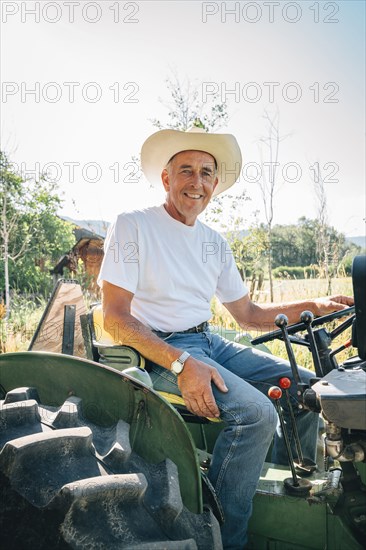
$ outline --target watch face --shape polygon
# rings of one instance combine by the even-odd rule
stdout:
[[[191,355],[186,351],[182,353],[180,357],[171,363],[171,370],[174,374],[178,375],[179,374],[183,371],[185,362],[189,357]]]
[[[180,361],[176,360],[171,364],[171,368],[172,372],[176,374],[180,374],[183,370],[184,366]]]

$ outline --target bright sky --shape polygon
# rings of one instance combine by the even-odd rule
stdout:
[[[59,182],[65,201],[62,213],[73,218],[112,221],[120,211],[162,202],[163,190],[152,190],[146,182],[128,182],[131,157],[139,153],[142,142],[154,129],[149,119],[157,117],[165,122],[168,112],[158,99],[169,100],[165,80],[174,68],[182,80],[186,78],[197,83],[203,102],[209,99],[211,90],[218,90],[229,104],[230,122],[223,132],[234,133],[242,149],[245,166],[237,190],[245,188],[251,199],[241,212],[247,223],[252,222],[254,210],[261,210],[259,218],[264,219],[258,185],[251,180],[260,161],[258,139],[265,134],[264,110],[280,112],[280,133],[289,136],[281,143],[279,158],[280,186],[275,198],[275,223],[293,223],[301,216],[315,217],[317,207],[314,189],[315,162],[319,163],[327,186],[329,223],[349,235],[365,235],[365,1],[268,1],[246,2],[112,1],[86,2],[81,1],[1,1],[2,49],[1,146],[28,175],[49,165],[52,174]]]

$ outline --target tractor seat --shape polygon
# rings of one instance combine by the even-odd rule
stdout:
[[[135,349],[128,346],[116,344],[117,339],[104,329],[103,315],[101,303],[93,306],[90,314],[89,323],[91,330],[91,334],[93,353],[93,359],[100,363],[114,368],[121,371],[133,366],[145,368],[145,359]]]
[[[129,346],[121,345],[117,345],[113,336],[104,329],[102,306],[98,304],[92,307],[90,318],[90,322],[92,341],[94,359],[98,362],[116,369],[122,371],[135,367],[139,367],[141,369],[145,369],[145,358],[136,350]],[[220,419],[214,418],[205,418],[199,417],[191,413],[185,406],[184,400],[181,396],[174,394],[161,391],[157,392],[179,411],[181,415],[187,422],[201,423],[216,422],[220,422]],[[127,373],[133,376],[133,370]]]

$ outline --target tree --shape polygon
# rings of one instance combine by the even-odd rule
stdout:
[[[274,225],[272,233],[272,264],[273,268],[280,266],[308,266],[317,263],[316,248],[316,237],[318,229],[316,220],[313,220],[301,217],[296,224],[284,225]]]
[[[319,233],[324,232],[327,236],[329,250],[337,250],[337,254],[332,256],[333,264],[329,266],[330,271],[335,274],[338,268],[345,258],[352,250],[355,255],[360,249],[346,242],[345,234],[339,232],[333,227],[327,224],[321,228],[318,219],[309,219],[302,216],[296,224],[286,225],[274,225],[272,232],[272,267],[289,266],[289,267],[319,265],[318,247]]]
[[[167,77],[165,81],[166,86],[171,96],[170,101],[159,100],[168,110],[168,119],[164,124],[157,118],[151,120],[153,126],[159,129],[167,128],[184,131],[193,126],[197,126],[203,128],[207,131],[215,131],[227,125],[228,120],[227,103],[221,102],[219,93],[213,94],[210,98],[209,102],[204,103],[200,100],[199,93],[199,83],[193,83],[188,79],[181,80],[174,70],[171,76]]]
[[[46,295],[50,289],[52,282],[48,269],[59,257],[64,251],[69,249],[74,243],[74,237],[71,225],[58,217],[56,213],[62,202],[57,192],[56,184],[49,182],[43,177],[36,181],[23,179],[13,168],[5,152],[0,152],[0,201],[1,223],[0,235],[1,239],[1,257],[4,261],[0,274],[1,285],[4,289],[6,309],[6,318],[9,319],[11,299],[10,289],[17,289],[23,292],[35,292]]]
[[[332,242],[328,224],[327,198],[326,191],[325,182],[323,178],[319,163],[316,163],[318,167],[318,173],[314,173],[314,185],[315,191],[318,201],[318,216],[317,220],[318,224],[318,231],[316,243],[316,249],[320,268],[323,275],[326,280],[327,287],[326,294],[331,296],[332,290],[332,277],[340,258],[340,243],[336,241]]]
[[[10,313],[10,294],[9,261],[16,261],[26,250],[31,235],[27,235],[22,239],[17,239],[16,236],[20,222],[20,218],[24,205],[24,197],[22,191],[22,179],[13,172],[9,161],[5,153],[0,150],[0,190],[1,226],[0,234],[1,238],[1,259],[4,260],[4,283],[6,312],[5,319],[8,320]]]
[[[274,196],[277,183],[277,172],[280,142],[288,136],[281,137],[279,129],[279,114],[278,110],[272,117],[266,110],[264,115],[267,125],[267,136],[260,138],[260,143],[267,147],[267,161],[264,161],[263,152],[263,148],[260,146],[261,168],[261,177],[259,181],[259,185],[262,197],[266,222],[267,242],[267,263],[269,279],[270,295],[270,301],[273,302],[273,289],[272,266],[272,228],[274,213]],[[268,180],[267,178],[266,171],[267,166],[270,168]]]
[[[268,245],[266,232],[262,225],[256,223],[250,227],[248,235],[244,236],[241,241],[235,240],[232,246],[234,254],[238,267],[243,279],[247,282],[250,277],[249,292],[250,299],[257,302],[264,285],[264,275],[265,261]],[[241,251],[240,262],[238,262],[238,252]]]

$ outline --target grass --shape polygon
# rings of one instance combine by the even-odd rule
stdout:
[[[290,301],[302,299],[306,299],[323,296],[326,294],[326,283],[324,279],[304,279],[300,280],[274,280],[274,301],[277,302]],[[347,295],[353,295],[351,278],[339,278],[337,279],[332,279],[332,295],[342,294]],[[259,302],[269,302],[269,291],[266,287],[260,297]]]
[[[23,351],[27,350],[47,303],[44,298],[36,297],[37,298],[15,295],[12,297],[11,314],[9,320],[5,322],[5,308],[2,306],[0,320],[0,353]]]

